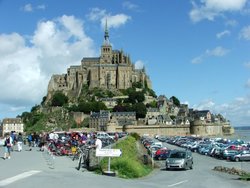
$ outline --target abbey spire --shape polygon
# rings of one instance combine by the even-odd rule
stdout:
[[[110,45],[109,40],[109,35],[107,23],[107,19],[106,18],[105,28],[104,41],[104,45]]]

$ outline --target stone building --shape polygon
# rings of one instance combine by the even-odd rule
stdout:
[[[136,125],[136,113],[134,112],[111,112],[103,110],[100,110],[100,112],[91,112],[89,120],[89,128],[95,129],[98,131],[107,131],[108,129],[107,127],[109,122],[116,122],[116,126],[123,127],[121,126],[128,125]]]
[[[113,50],[111,45],[109,41],[109,33],[107,27],[107,21],[106,24],[104,37],[104,41],[101,47],[101,53],[99,57],[84,57],[81,62],[81,65],[75,66],[70,66],[67,71],[67,74],[57,75],[53,75],[50,80],[48,87],[47,103],[54,91],[61,91],[69,97],[76,98],[80,95],[81,89],[83,85],[87,85],[89,89],[98,88],[110,90],[125,89],[132,87],[132,84],[136,82],[141,82],[144,88],[145,87],[151,88],[151,82],[149,78],[145,72],[145,68],[139,69],[135,69],[135,67],[131,60],[129,55],[124,53],[123,50]]]
[[[9,133],[13,131],[14,132],[19,133],[23,133],[24,131],[24,125],[21,119],[22,118],[5,118],[4,120],[3,118],[1,129],[1,134],[3,137],[5,133]]]
[[[99,112],[91,112],[89,120],[89,128],[92,128],[98,131],[106,131],[107,129],[107,125],[110,120],[110,117],[111,115],[109,111],[102,110]]]

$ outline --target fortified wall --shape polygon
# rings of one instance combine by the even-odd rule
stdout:
[[[129,133],[137,132],[140,136],[147,135],[153,136],[154,135],[161,135],[172,136],[176,135],[185,136],[190,135],[190,127],[181,125],[179,126],[170,126],[154,125],[148,126],[150,125],[141,125],[137,126],[131,125],[129,125],[125,127],[126,128],[120,126],[112,127],[114,126],[110,127],[108,125],[108,132],[121,132],[125,131]]]
[[[190,134],[204,136],[210,136],[223,135],[222,124],[220,123],[207,123],[200,121],[195,121],[191,123],[190,128]]]
[[[128,125],[124,127],[120,126],[108,126],[107,129],[108,132],[121,132],[125,131],[129,133],[135,132],[139,134],[141,136],[146,134],[151,136],[156,135],[177,136],[175,135],[182,136],[192,135],[207,136],[221,136],[225,134],[227,134],[223,132],[223,124],[217,123],[219,124],[213,123],[205,123],[207,124],[201,123],[201,121],[199,125],[197,121],[194,126],[194,124],[188,125],[140,125],[136,126],[132,125]]]

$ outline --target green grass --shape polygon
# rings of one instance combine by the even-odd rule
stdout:
[[[240,178],[241,180],[250,181],[250,173],[240,176]]]
[[[145,176],[149,174],[152,170],[152,169],[151,165],[144,165],[140,158],[140,156],[138,156],[138,150],[137,152],[136,142],[137,142],[135,138],[131,136],[129,136],[124,140],[120,141],[114,148],[123,150],[122,151],[122,155],[121,157],[117,157],[111,158],[111,165],[110,167],[112,171],[115,171],[117,176],[123,178],[129,179],[130,178],[137,178]],[[103,158],[105,159],[101,161],[101,166],[102,170],[107,170],[108,164],[108,158]]]

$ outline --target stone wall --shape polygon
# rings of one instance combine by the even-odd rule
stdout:
[[[190,128],[190,133],[195,135],[206,136],[214,136],[223,135],[222,124],[210,123],[194,122],[195,123],[191,123]]]
[[[134,132],[138,133],[141,136],[146,134],[152,136],[157,135],[161,135],[172,136],[179,135],[183,136],[190,135],[190,127],[188,126],[168,126],[150,125],[146,125],[134,126],[130,125],[125,127],[125,131],[129,133]],[[123,127],[116,127],[116,131],[118,132],[122,132],[123,131]]]

